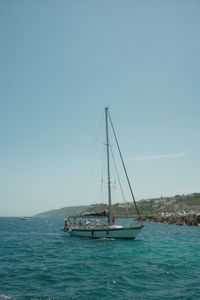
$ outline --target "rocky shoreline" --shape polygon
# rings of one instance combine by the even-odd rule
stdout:
[[[141,220],[147,222],[157,222],[167,224],[174,224],[182,226],[184,225],[189,226],[200,226],[200,213],[159,213],[161,214],[157,214],[151,215],[141,216]]]

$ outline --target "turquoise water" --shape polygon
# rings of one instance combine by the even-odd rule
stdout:
[[[75,299],[200,299],[200,227],[179,227],[175,225],[168,225],[152,223],[145,223],[145,227],[136,240],[98,240],[70,237],[59,229],[63,226],[63,219],[42,219],[34,218],[28,221],[23,221],[16,218],[0,218],[0,299],[50,299],[54,300]]]

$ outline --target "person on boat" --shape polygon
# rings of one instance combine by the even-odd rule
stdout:
[[[78,223],[79,228],[80,227],[84,224],[80,221]]]
[[[68,226],[71,226],[72,224],[71,220],[69,219],[71,218],[68,218],[67,223]]]
[[[115,221],[115,216],[113,212],[112,219],[112,225],[114,225]]]

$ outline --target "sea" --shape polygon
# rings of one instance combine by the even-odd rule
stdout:
[[[200,227],[193,227],[170,225],[155,223],[144,223],[144,228],[135,240],[111,240],[70,237],[67,232],[62,231],[64,220],[60,218],[32,218],[26,222],[18,218],[0,218],[0,299],[35,300],[96,299],[200,299]]]

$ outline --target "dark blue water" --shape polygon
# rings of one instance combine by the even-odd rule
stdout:
[[[63,226],[63,219],[42,219],[34,218],[28,221],[23,221],[16,218],[0,218],[0,299],[53,299],[61,300],[66,299],[200,299],[200,227],[179,227],[175,225],[167,225],[151,223],[146,223],[145,227],[135,241],[125,240],[95,240],[83,238],[70,237],[59,229]]]

